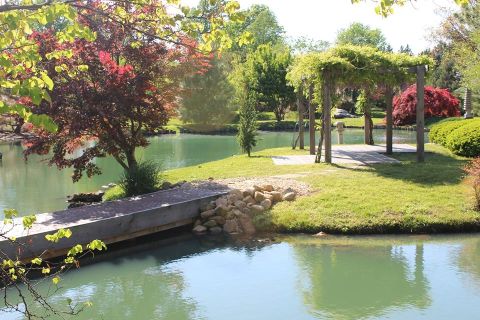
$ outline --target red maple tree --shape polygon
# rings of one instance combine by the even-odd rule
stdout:
[[[455,97],[446,89],[437,88],[429,86],[426,86],[424,91],[425,101],[425,118],[434,117],[453,117],[460,116],[459,100]],[[401,95],[394,97],[393,104],[393,120],[395,125],[403,125],[414,124],[416,121],[417,94],[416,85],[412,85],[405,90]]]
[[[48,162],[60,168],[74,167],[73,181],[78,181],[85,172],[89,176],[100,173],[100,169],[91,161],[96,157],[113,156],[126,171],[136,168],[138,164],[135,155],[136,148],[147,146],[149,142],[144,135],[144,131],[153,131],[166,124],[169,118],[177,107],[177,98],[181,89],[180,83],[187,73],[202,71],[208,64],[208,59],[195,51],[195,42],[184,37],[176,43],[162,42],[155,38],[138,37],[133,30],[124,25],[120,27],[110,21],[100,21],[84,15],[83,20],[92,30],[97,31],[97,39],[93,42],[82,40],[59,43],[50,30],[32,35],[40,47],[40,53],[43,57],[42,65],[54,81],[54,88],[50,94],[51,102],[44,101],[38,106],[32,106],[33,113],[48,115],[58,128],[54,133],[39,129],[36,138],[28,141],[27,155],[34,153],[41,154],[54,153]],[[73,50],[72,58],[48,59],[47,54],[57,50]],[[82,151],[79,156],[76,152],[80,146]]]

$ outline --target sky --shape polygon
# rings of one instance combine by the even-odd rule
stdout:
[[[292,37],[306,36],[318,40],[334,41],[339,30],[348,26],[353,22],[360,22],[375,28],[380,28],[395,51],[402,45],[408,44],[414,52],[418,53],[425,49],[433,46],[429,39],[432,30],[440,24],[445,13],[441,14],[442,8],[452,11],[456,8],[453,0],[419,0],[400,8],[396,8],[394,15],[384,18],[376,15],[374,9],[375,5],[373,0],[368,0],[363,3],[352,5],[350,0],[238,0],[242,9],[254,4],[267,4],[275,14],[279,22],[285,29],[287,36]],[[181,2],[190,5],[197,4],[199,0],[189,0]]]

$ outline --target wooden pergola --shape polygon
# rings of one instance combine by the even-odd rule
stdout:
[[[299,101],[299,115],[303,113],[303,103],[300,103],[300,99],[306,99],[309,113],[310,135],[310,153],[315,155],[315,131],[314,102],[318,103],[322,110],[322,124],[320,132],[320,139],[317,151],[316,162],[320,162],[323,145],[325,150],[324,158],[326,163],[332,163],[331,122],[332,96],[338,89],[349,87],[361,89],[367,91],[381,86],[385,88],[386,108],[386,154],[393,154],[393,108],[392,104],[395,91],[402,83],[411,82],[416,78],[417,86],[416,132],[417,150],[417,162],[424,162],[424,90],[426,66],[432,63],[430,58],[425,56],[411,56],[407,54],[383,52],[371,47],[347,46],[340,46],[321,53],[311,53],[297,58],[288,76],[296,88]],[[372,128],[369,124],[366,116],[365,127],[366,136]],[[303,129],[300,134],[300,147],[303,147]],[[298,119],[303,125],[303,116]]]

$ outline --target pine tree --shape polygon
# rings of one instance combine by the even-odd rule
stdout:
[[[249,157],[254,146],[256,146],[257,142],[256,135],[257,137],[257,112],[255,106],[255,98],[253,97],[253,93],[246,89],[241,98],[241,105],[239,111],[239,118],[238,133],[237,138],[241,148],[243,152],[247,153]]]

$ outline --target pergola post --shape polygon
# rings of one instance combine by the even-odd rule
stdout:
[[[387,86],[386,89],[385,95],[386,101],[386,154],[392,154],[393,152],[393,90],[391,86]]]
[[[330,85],[329,81],[325,81],[322,87],[323,91],[323,116],[324,128],[325,132],[324,133],[325,155],[325,163],[332,163],[332,154],[331,131],[331,104],[330,89]]]
[[[424,97],[425,75],[426,68],[422,65],[416,67],[417,75],[417,81],[416,85],[417,93],[416,123],[416,131],[417,153],[417,162],[424,162],[424,129],[425,125],[424,118]]]
[[[315,110],[314,106],[312,102],[313,94],[313,86],[309,87],[308,99],[307,103],[309,114],[309,138],[310,154],[313,155],[315,154]]]
[[[303,150],[304,148],[304,134],[305,130],[304,125],[304,105],[303,96],[302,90],[300,90],[297,95],[297,103],[298,115],[299,135],[299,149]]]

